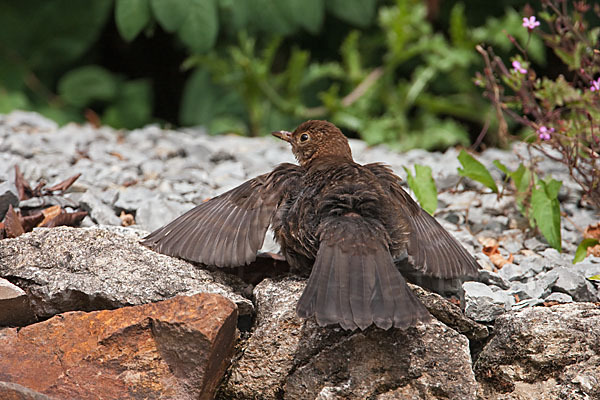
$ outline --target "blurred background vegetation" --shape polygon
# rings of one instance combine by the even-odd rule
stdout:
[[[457,144],[470,145],[487,126],[487,144],[494,144],[495,121],[489,103],[472,79],[484,66],[474,46],[479,43],[491,44],[500,56],[512,49],[507,33],[523,43],[529,40],[528,52],[537,69],[556,76],[539,39],[528,34],[521,24],[526,1],[485,2],[478,0],[189,0],[19,0],[0,4],[0,114],[16,109],[35,110],[61,123],[81,121],[132,129],[153,122],[174,126],[204,125],[212,133],[234,132],[245,135],[263,135],[273,130],[294,128],[298,122],[311,118],[328,119],[371,144],[385,143],[402,150],[410,148],[442,149]]]

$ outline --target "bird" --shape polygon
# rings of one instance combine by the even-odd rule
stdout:
[[[144,238],[142,244],[160,253],[207,265],[225,268],[248,264],[255,260],[270,226],[283,255],[293,271],[308,276],[307,284],[296,305],[296,314],[302,318],[315,318],[319,326],[337,324],[346,330],[365,329],[372,325],[385,330],[392,327],[402,329],[430,321],[431,315],[409,287],[398,265],[409,263],[413,270],[425,277],[444,279],[460,279],[476,276],[479,265],[466,249],[429,214],[421,208],[401,186],[402,180],[384,163],[359,164],[354,161],[348,139],[332,122],[309,119],[292,131],[275,131],[272,135],[290,144],[298,164],[285,163],[197,206]]]

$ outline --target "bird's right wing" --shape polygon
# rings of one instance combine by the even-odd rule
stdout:
[[[373,323],[380,328],[387,329],[391,327],[404,328],[414,325],[418,321],[426,321],[431,318],[429,313],[407,285],[405,280],[395,266],[388,248],[385,230],[377,221],[368,221],[359,215],[328,218],[322,222],[317,232],[320,238],[320,245],[313,268],[306,287],[297,304],[297,312],[300,317],[308,318],[314,315],[318,324],[323,325],[338,323],[345,329],[365,329]]]
[[[258,176],[229,191],[207,201],[192,209],[144,238],[142,244],[160,253],[210,265],[223,267],[244,265],[254,261],[257,253],[262,246],[267,229],[276,210],[286,193],[286,188],[295,187],[303,171],[300,166],[284,163],[275,168],[272,172]]]

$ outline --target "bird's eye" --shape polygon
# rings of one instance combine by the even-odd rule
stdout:
[[[307,141],[309,139],[309,135],[305,133],[303,133],[300,137],[300,141],[303,142]]]

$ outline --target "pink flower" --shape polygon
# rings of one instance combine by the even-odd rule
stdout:
[[[549,140],[551,137],[550,133],[554,132],[554,128],[547,128],[546,126],[542,125],[537,129],[538,137],[542,140]]]
[[[540,22],[536,20],[536,16],[532,16],[528,18],[527,17],[523,17],[523,22],[522,26],[528,28],[526,29],[532,30],[541,24],[540,23]]]
[[[592,81],[590,83],[590,90],[593,91],[600,91],[600,78],[596,79],[598,80]]]
[[[522,74],[526,74],[527,72],[528,71],[524,68],[522,66],[520,62],[515,60],[515,61],[512,62],[513,69],[517,72],[521,73]]]

